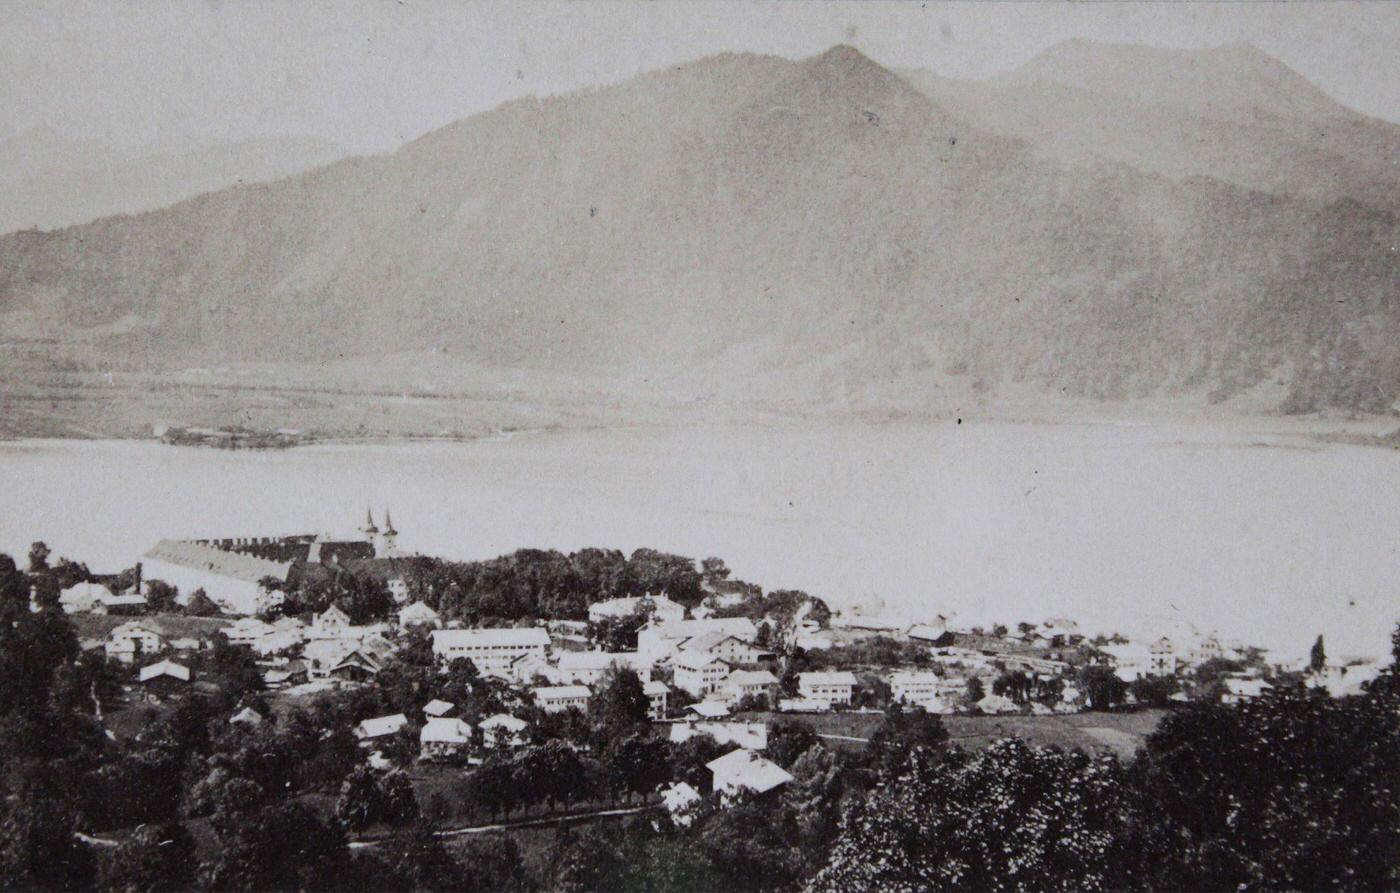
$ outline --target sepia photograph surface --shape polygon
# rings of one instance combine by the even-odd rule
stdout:
[[[0,890],[458,891],[1395,890],[1400,878],[1400,3],[452,2],[445,0],[0,0]]]

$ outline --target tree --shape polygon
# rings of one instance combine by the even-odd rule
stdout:
[[[644,797],[653,792],[670,777],[667,743],[643,731],[636,731],[623,738],[612,741],[604,753],[603,762],[614,790]],[[560,779],[567,785],[568,779]]]
[[[969,707],[973,707],[985,697],[985,689],[980,677],[973,676],[968,678],[966,685],[966,690],[963,701],[965,706]]]
[[[218,605],[209,598],[202,587],[193,592],[185,606],[184,613],[189,616],[219,616],[222,612]]]
[[[1323,636],[1319,634],[1310,651],[1309,666],[1310,670],[1315,673],[1323,670],[1326,665],[1326,655],[1324,647]]]
[[[348,852],[343,831],[322,819],[311,806],[292,801],[268,806],[237,825],[223,838],[223,845],[201,871],[200,886],[210,889],[242,891],[283,890],[330,891],[347,889],[350,885]]]
[[[8,890],[91,890],[95,874],[95,865],[90,850],[75,837],[76,818],[70,806],[64,803],[50,785],[35,797],[34,792],[10,805],[0,828],[0,888]]]
[[[633,670],[614,666],[607,670],[589,701],[588,717],[595,731],[595,744],[601,747],[609,740],[629,733],[631,729],[648,724],[650,703],[639,677]]]
[[[170,822],[162,825],[142,825],[119,845],[113,853],[104,873],[104,889],[132,893],[180,893],[193,887],[197,866],[194,841],[182,824]]]
[[[1099,665],[1089,665],[1081,668],[1079,675],[1079,686],[1086,696],[1091,710],[1104,711],[1123,701],[1126,693],[1126,685],[1111,668]]]
[[[797,828],[797,842],[804,864],[803,875],[810,875],[824,863],[832,840],[838,830],[839,806],[838,802],[841,792],[841,768],[835,756],[820,744],[811,747],[797,758],[789,767],[794,780],[782,788],[783,801],[791,812]]]
[[[177,610],[178,589],[161,580],[151,580],[146,583],[146,592],[147,604],[154,613],[170,613]]]
[[[974,757],[955,752],[942,762],[927,751],[916,753],[898,779],[872,793],[869,800],[845,819],[827,864],[808,887],[813,891],[944,890],[1108,890],[1134,887],[1137,858],[1125,831],[1135,823],[1119,765],[1112,756],[1097,757],[1032,746],[1016,739],[1003,739]]]
[[[777,720],[769,726],[765,753],[767,757],[786,769],[790,768],[800,756],[815,746],[820,746],[821,739],[809,724],[785,717]]]
[[[881,724],[871,736],[866,754],[880,779],[891,780],[904,771],[909,761],[917,751],[934,755],[942,753],[948,743],[948,734],[939,717],[928,713],[920,706],[906,711],[901,705],[893,705],[887,709]]]
[[[49,569],[48,560],[51,554],[50,548],[43,541],[37,541],[32,544],[28,554],[28,568],[31,573],[42,573]]]
[[[1180,690],[1179,681],[1173,676],[1151,675],[1153,676],[1141,676],[1130,683],[1128,688],[1133,696],[1139,703],[1155,707],[1165,707],[1171,703],[1171,696]]]
[[[1034,683],[1032,678],[1025,672],[1021,670],[1011,670],[1002,673],[993,683],[992,690],[994,694],[1007,697],[1016,703],[1022,705],[1026,704],[1030,699]]]
[[[342,785],[336,808],[336,816],[350,831],[360,831],[382,821],[385,810],[377,772],[367,765],[358,767],[347,775]]]

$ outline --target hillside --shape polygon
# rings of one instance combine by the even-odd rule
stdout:
[[[217,190],[242,182],[255,182],[282,178],[343,157],[346,153],[330,142],[308,138],[266,138],[191,145],[120,147],[89,140],[73,140],[47,129],[37,129],[0,142],[0,234],[33,227],[51,229],[87,222],[106,216],[157,209],[204,192]]]
[[[1211,172],[1209,159],[1180,171],[1160,170],[1128,154],[1058,153],[954,92],[918,88],[846,46],[803,61],[729,54],[569,96],[515,102],[435,131],[386,156],[346,160],[278,183],[237,186],[158,211],[63,230],[0,237],[0,323],[24,336],[28,355],[80,342],[126,362],[170,367],[260,361],[311,363],[367,361],[391,353],[453,357],[476,368],[595,381],[614,396],[671,399],[860,410],[874,406],[940,413],[970,397],[992,402],[1006,388],[1111,400],[1157,396],[1201,404],[1265,392],[1273,408],[1386,410],[1400,394],[1400,258],[1394,209],[1345,187],[1268,192]],[[1212,99],[1212,121],[1258,105],[1269,75],[1245,83],[1234,107]],[[1315,124],[1320,101],[1308,94],[1280,109]],[[1177,97],[1122,100],[1157,115]],[[1082,90],[1039,77],[1028,90]],[[995,86],[1004,96],[1016,93],[1016,75]],[[1183,126],[1208,119],[1187,110]]]

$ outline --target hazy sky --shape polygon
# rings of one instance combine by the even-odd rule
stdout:
[[[800,58],[846,41],[886,65],[925,67],[948,76],[983,77],[1012,68],[1054,43],[1074,37],[1197,48],[1246,40],[1277,56],[1344,103],[1366,113],[1400,122],[1400,3],[1071,4],[1065,3],[678,3],[468,4],[414,0],[252,0],[158,1],[0,0],[0,139],[37,126],[125,144],[288,134],[324,136],[358,152],[385,150],[433,128],[524,94],[553,93],[611,81],[725,50],[747,50]]]

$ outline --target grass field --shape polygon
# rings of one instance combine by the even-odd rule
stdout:
[[[967,749],[982,749],[998,738],[1015,736],[1037,744],[1094,751],[1112,751],[1122,758],[1130,757],[1145,741],[1167,711],[1147,709],[1130,712],[1088,713],[1047,716],[941,716],[953,742]],[[882,715],[870,713],[840,713],[808,715],[752,713],[739,718],[771,723],[783,717],[808,724],[819,734],[861,739],[869,738],[882,721]],[[851,749],[862,747],[862,742],[833,739],[829,743],[840,748]]]

